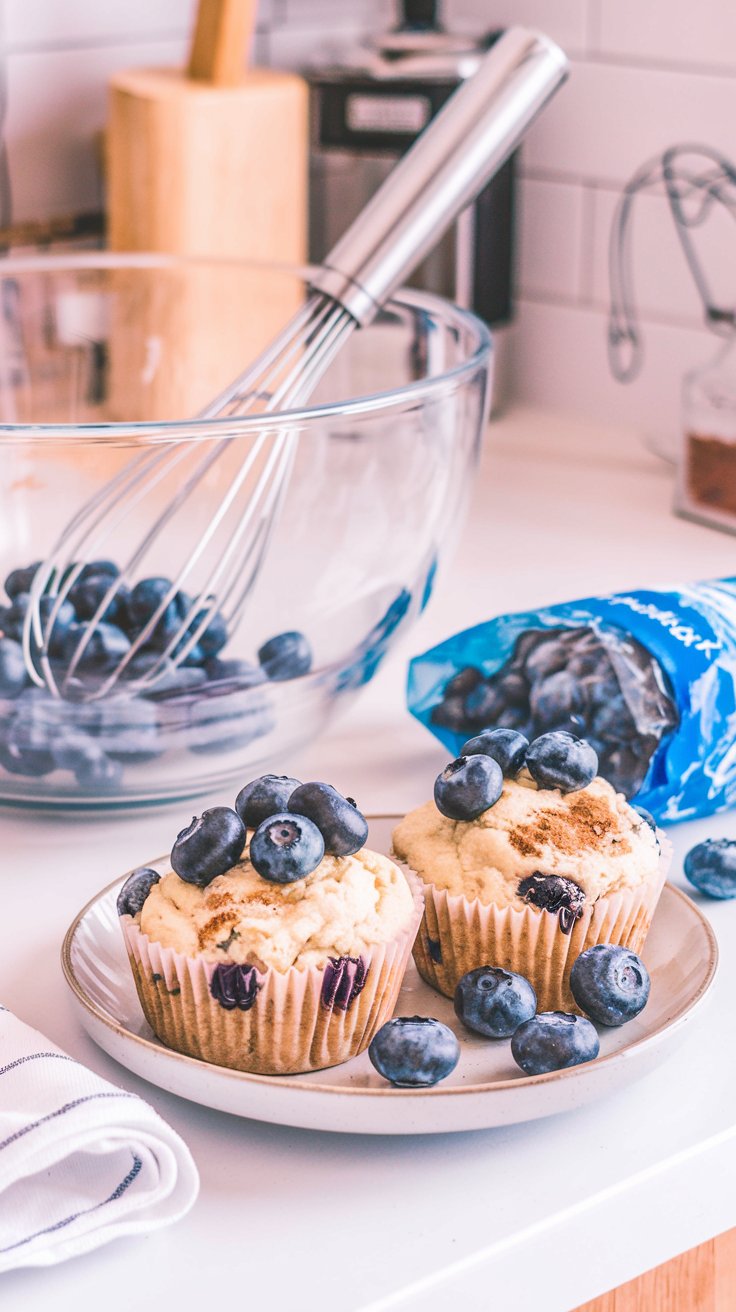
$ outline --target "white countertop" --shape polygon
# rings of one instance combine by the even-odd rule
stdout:
[[[713,999],[681,1049],[654,1073],[596,1105],[554,1118],[500,1130],[398,1139],[350,1136],[292,1130],[238,1119],[185,1102],[137,1079],[95,1047],[74,1019],[59,965],[60,939],[76,911],[116,874],[167,848],[182,807],[121,819],[67,818],[0,812],[0,997],[7,1006],[101,1075],[146,1097],[188,1142],[201,1173],[202,1195],[186,1220],[146,1238],[122,1241],[49,1270],[16,1272],[2,1278],[3,1307],[31,1312],[78,1312],[79,1306],[126,1312],[137,1306],[191,1309],[216,1305],[308,1312],[444,1312],[453,1304],[469,1312],[563,1312],[736,1224],[736,1046],[731,1008],[736,991],[736,903],[702,902],[720,938],[721,964]],[[454,631],[501,612],[607,590],[736,573],[736,542],[731,537],[675,518],[670,513],[672,472],[632,434],[519,409],[493,424],[471,511],[453,568],[441,577],[430,608],[371,686],[325,740],[273,769],[329,780],[357,797],[366,811],[403,811],[425,799],[447,753],[403,709],[406,658]],[[736,834],[732,814],[670,829],[678,858],[701,837]],[[673,881],[686,887],[676,858]]]

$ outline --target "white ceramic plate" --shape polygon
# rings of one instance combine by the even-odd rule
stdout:
[[[511,1124],[569,1110],[612,1092],[653,1069],[684,1039],[713,981],[719,953],[710,923],[686,895],[666,884],[643,954],[652,979],[651,999],[639,1017],[618,1029],[601,1029],[601,1054],[596,1061],[551,1074],[526,1078],[513,1062],[508,1041],[487,1041],[468,1033],[455,1017],[451,1003],[430,989],[410,966],[397,1003],[396,1015],[432,1015],[453,1027],[461,1042],[461,1060],[450,1078],[428,1090],[394,1089],[378,1076],[365,1053],[339,1067],[305,1075],[273,1077],[236,1072],[175,1053],[157,1041],[140,1010],[114,907],[122,879],[104,890],[81,911],[68,930],[62,950],[62,965],[80,1020],[91,1037],[117,1061],[151,1083],[190,1100],[240,1116],[297,1127],[353,1133],[396,1134],[460,1131]],[[382,816],[371,821],[371,847],[388,852],[395,818]]]

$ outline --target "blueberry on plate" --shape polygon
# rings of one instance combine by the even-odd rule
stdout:
[[[459,821],[472,821],[495,804],[501,795],[503,787],[503,775],[499,763],[487,754],[460,757],[449,763],[437,778],[434,787],[434,799],[439,811],[448,818]]]
[[[537,1002],[535,990],[525,977],[498,967],[484,966],[471,971],[461,977],[455,990],[454,1005],[457,1016],[469,1029],[488,1038],[501,1039],[510,1037],[521,1024],[535,1015]]]
[[[504,777],[515,777],[524,765],[529,744],[528,739],[522,734],[513,729],[503,728],[496,728],[483,731],[477,736],[470,739],[462,746],[460,755],[464,757],[475,755],[486,755],[495,760],[501,768]]]
[[[520,1025],[511,1038],[511,1052],[515,1062],[528,1075],[533,1076],[563,1069],[595,1059],[598,1055],[600,1047],[598,1035],[591,1021],[578,1015],[555,1011],[540,1013]]]
[[[20,695],[24,688],[28,679],[21,645],[12,639],[4,638],[0,640],[0,698],[13,700]]]
[[[246,832],[242,821],[235,811],[227,807],[220,806],[203,811],[201,817],[193,817],[191,824],[179,833],[171,851],[171,864],[174,871],[184,880],[204,888],[215,878],[230,869],[239,859],[245,846]]]
[[[695,846],[687,853],[684,863],[684,872],[689,881],[701,892],[712,898],[724,900],[736,897],[736,840],[723,839],[709,839]]]
[[[638,956],[628,949],[610,944],[599,944],[589,948],[579,955],[573,965],[570,977],[570,988],[577,1005],[593,1020],[605,1026],[619,1026],[634,1018],[646,1006],[650,991],[650,979],[645,966]]]
[[[352,799],[345,797],[329,784],[314,781],[299,785],[289,797],[288,811],[308,817],[319,828],[324,840],[325,850],[329,855],[342,856],[352,855],[365,845],[368,835],[368,823]]]
[[[297,631],[290,631],[272,637],[258,649],[258,659],[268,679],[275,681],[287,680],[305,675],[310,671],[312,664],[312,653],[310,645],[305,635]]]
[[[140,912],[153,885],[159,882],[161,876],[151,868],[141,867],[133,871],[127,878],[118,895],[116,903],[117,912],[119,916],[126,915],[134,916]]]
[[[235,808],[247,829],[257,829],[260,824],[270,816],[287,810],[290,797],[300,785],[300,781],[289,777],[267,774],[249,782],[239,792],[235,801]]]
[[[375,1035],[368,1049],[368,1055],[375,1069],[386,1079],[399,1087],[418,1088],[432,1086],[448,1076],[457,1065],[460,1054],[460,1046],[457,1038],[450,1028],[433,1018],[416,1016],[394,1018],[383,1025]]]
[[[544,734],[533,741],[527,753],[526,767],[540,788],[549,789],[558,789],[565,793],[582,789],[592,782],[598,772],[598,759],[596,753],[586,740],[577,738],[570,733],[557,731]]]
[[[323,837],[316,825],[305,816],[286,811],[267,817],[257,829],[251,840],[249,852],[251,863],[261,877],[271,882],[289,884],[304,878],[320,865],[325,850]]]

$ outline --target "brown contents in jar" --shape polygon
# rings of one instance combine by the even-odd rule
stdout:
[[[702,505],[715,508],[736,515],[736,442],[700,433],[688,433],[687,438],[687,490],[693,501]]]

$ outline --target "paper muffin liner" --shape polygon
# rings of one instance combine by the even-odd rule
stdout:
[[[587,948],[603,942],[623,946],[638,954],[644,944],[671,862],[671,846],[666,838],[658,832],[661,850],[658,879],[642,886],[603,897],[587,906],[568,934],[561,930],[558,914],[526,905],[522,910],[500,907],[448,893],[429,883],[424,883],[425,907],[413,952],[418,972],[429,985],[446,996],[453,997],[458,981],[467,972],[482,966],[496,966],[524,975],[536,989],[538,1010],[579,1011],[570,991],[569,978],[575,959]]]
[[[217,1065],[259,1074],[295,1074],[326,1068],[344,1062],[366,1048],[381,1025],[391,1018],[423,909],[422,883],[413,873],[404,871],[414,900],[413,914],[404,931],[388,942],[371,946],[358,957],[330,957],[323,966],[279,971],[189,957],[150,939],[130,915],[121,916],[120,921],[140,1003],[147,1021],[159,1039],[174,1050]]]

